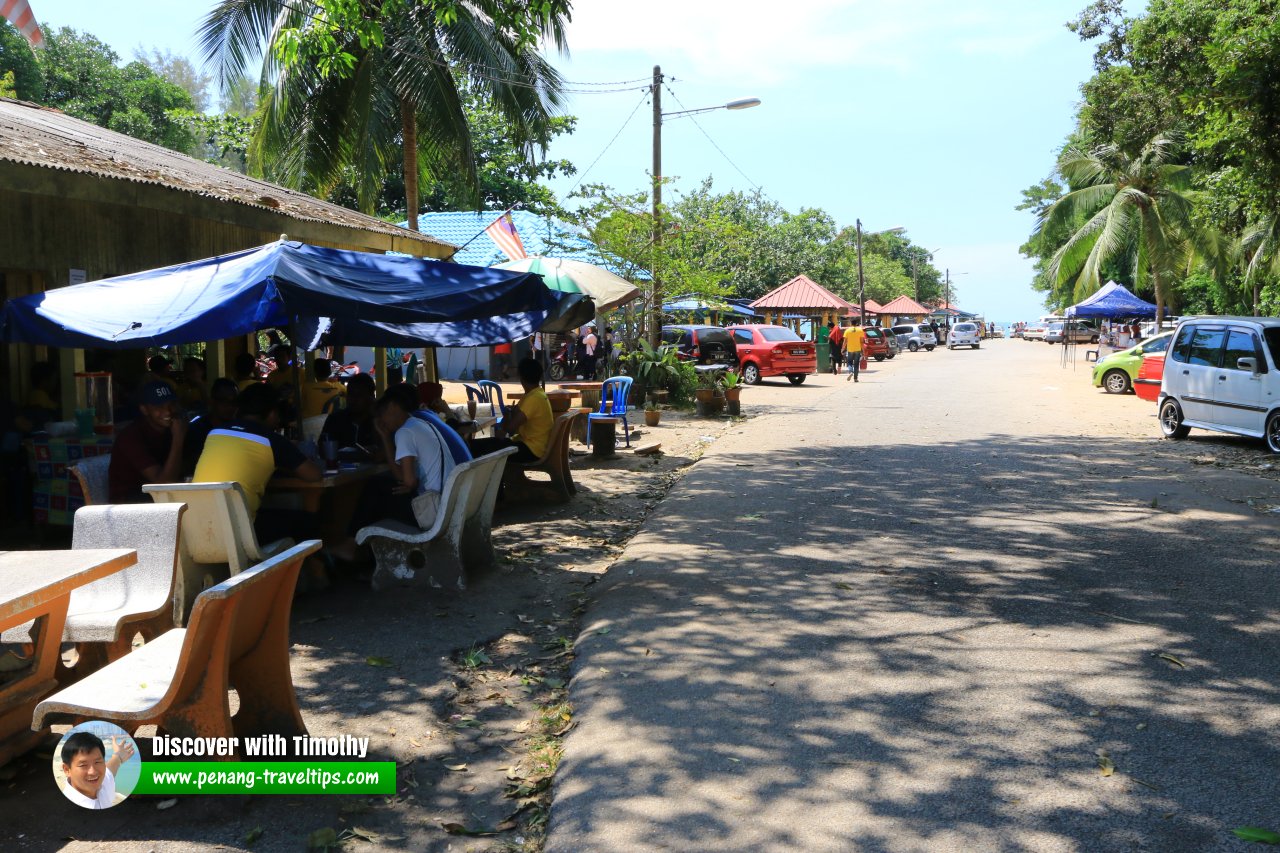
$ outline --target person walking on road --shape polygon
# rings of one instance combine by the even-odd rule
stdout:
[[[829,345],[831,370],[834,375],[839,375],[842,358],[842,347],[844,331],[840,327],[838,319],[832,321],[832,325],[828,339]]]
[[[846,378],[846,382],[851,379],[855,382],[859,382],[859,374],[865,338],[865,333],[860,324],[860,320],[854,320],[849,328],[845,329],[843,333],[843,340],[846,362],[849,374]]]

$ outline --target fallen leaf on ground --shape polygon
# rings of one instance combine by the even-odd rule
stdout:
[[[1113,761],[1108,757],[1104,755],[1099,755],[1097,761],[1101,775],[1105,777],[1109,777],[1113,775],[1115,768]]]
[[[854,588],[851,584],[844,582],[837,582],[833,585],[840,589],[849,590],[853,590]]]
[[[1186,664],[1171,654],[1165,653],[1159,653],[1158,657],[1169,662],[1174,664],[1183,669],[1187,668]]]
[[[497,830],[491,829],[471,829],[459,823],[453,822],[449,822],[441,825],[446,832],[452,835],[461,835],[475,837],[492,836],[497,834]]]
[[[261,838],[264,833],[263,827],[257,826],[248,832],[242,839],[242,843],[246,846],[252,846],[255,842]]]
[[[177,804],[177,798],[170,798],[172,799],[167,799],[160,802],[156,805],[157,810],[166,810],[173,807]]]
[[[1241,827],[1232,830],[1233,834],[1246,841],[1274,845],[1280,845],[1280,833],[1257,827]]]
[[[459,762],[455,759],[442,759],[442,762],[446,769],[458,772],[465,771],[469,768],[466,762]]]
[[[393,666],[393,662],[389,658],[377,656],[368,656],[365,661],[369,666],[384,667],[389,667]]]
[[[336,832],[331,828],[324,828],[313,832],[308,836],[307,843],[307,850],[328,850],[338,845],[339,841]]]

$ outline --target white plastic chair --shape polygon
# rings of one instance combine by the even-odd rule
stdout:
[[[302,428],[304,439],[313,443],[318,443],[324,424],[328,416],[324,414],[305,418],[302,421]]]
[[[89,506],[79,509],[74,516],[72,549],[130,548],[137,551],[136,564],[72,591],[63,637],[64,642],[107,644],[106,658],[111,661],[129,652],[134,635],[140,633],[149,641],[175,625],[174,593],[177,585],[181,519],[187,507],[181,504],[150,504]],[[28,642],[31,623],[5,631],[0,640],[9,643]]]
[[[293,546],[295,540],[287,538],[262,545],[258,542],[242,487],[236,482],[190,483],[148,484],[142,487],[144,493],[150,494],[156,503],[186,503],[188,508],[182,522],[183,580],[181,594],[184,614],[199,592],[224,579],[224,575],[233,576]],[[225,564],[226,572],[220,570]]]

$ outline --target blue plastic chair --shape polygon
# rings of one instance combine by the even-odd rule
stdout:
[[[598,418],[620,418],[624,425],[625,446],[629,447],[629,424],[627,419],[628,401],[633,379],[627,376],[616,376],[604,381],[601,391],[601,402],[599,410],[588,415],[587,446],[590,446],[591,421]]]
[[[487,403],[490,407],[490,414],[500,422],[505,415],[506,408],[501,385],[491,380],[479,380],[478,385],[479,400]]]

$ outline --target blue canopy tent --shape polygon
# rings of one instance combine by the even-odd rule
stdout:
[[[1108,282],[1105,286],[1083,301],[1066,309],[1065,316],[1073,318],[1126,318],[1155,317],[1156,306],[1137,297],[1125,287],[1115,282]]]
[[[476,346],[520,338],[563,312],[562,295],[548,289],[537,275],[446,263],[432,260],[331,249],[283,240],[263,247],[199,261],[72,286],[7,301],[0,317],[0,341],[80,348],[126,349],[217,340],[274,327],[293,327],[301,343],[317,344],[324,333],[334,343],[357,345],[391,344]]]

